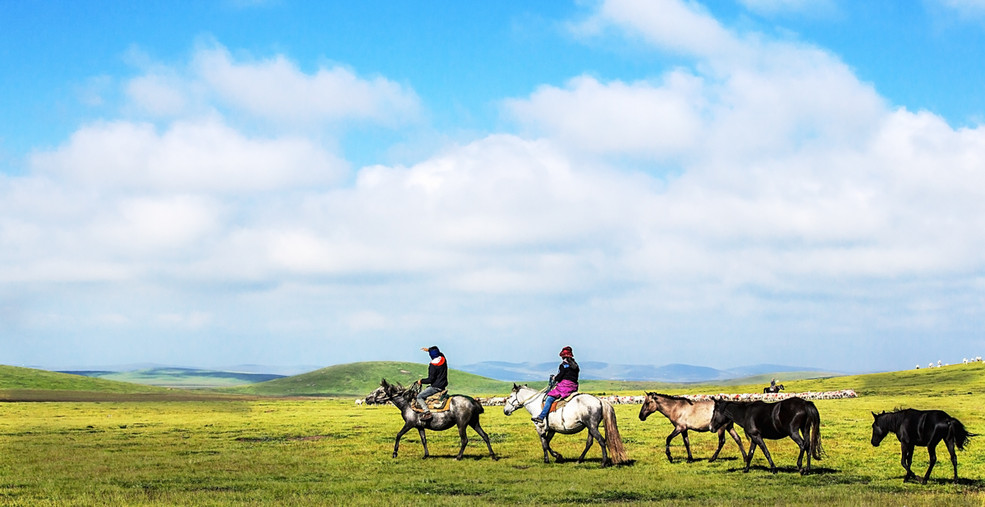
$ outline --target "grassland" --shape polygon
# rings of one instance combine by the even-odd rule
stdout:
[[[766,460],[758,452],[751,473],[742,473],[738,451],[730,441],[723,451],[723,460],[707,463],[715,442],[710,434],[691,434],[696,463],[668,462],[663,454],[663,441],[672,428],[662,417],[638,420],[639,405],[617,405],[620,430],[634,464],[606,469],[599,468],[599,450],[590,451],[587,463],[542,464],[540,448],[528,417],[521,413],[507,418],[499,407],[488,407],[482,421],[501,459],[491,460],[473,433],[464,461],[454,461],[459,436],[453,431],[427,433],[432,460],[421,462],[422,450],[416,434],[405,434],[398,458],[392,459],[393,436],[403,423],[394,407],[356,407],[350,399],[235,398],[220,397],[199,401],[0,403],[0,503],[14,505],[219,505],[231,504],[354,505],[406,504],[413,505],[629,503],[727,505],[872,505],[982,505],[985,500],[985,437],[977,437],[959,457],[960,484],[951,484],[948,460],[940,461],[929,485],[903,484],[898,447],[890,439],[877,449],[868,444],[872,412],[900,406],[944,409],[962,420],[974,433],[985,433],[985,415],[982,410],[985,367],[971,366],[799,381],[787,390],[824,390],[852,388],[863,394],[857,399],[818,401],[826,455],[815,474],[804,476],[795,473],[796,447],[790,440],[768,442],[781,473],[774,476],[765,471]],[[555,437],[554,447],[567,456],[577,456],[584,444],[583,435]],[[744,389],[707,386],[677,386],[676,392],[737,392]],[[926,470],[927,453],[920,448],[913,458],[916,473]],[[677,438],[671,452],[680,457],[684,449]]]

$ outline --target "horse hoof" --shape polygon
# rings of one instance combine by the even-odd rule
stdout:
[[[392,458],[395,458],[393,459],[397,458],[397,454],[396,452],[392,454]]]

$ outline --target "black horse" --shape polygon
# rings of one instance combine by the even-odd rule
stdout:
[[[776,384],[764,388],[763,391],[764,394],[771,394],[780,393],[778,392],[785,389],[784,384]]]
[[[877,447],[888,433],[895,433],[901,444],[901,463],[905,470],[904,483],[917,476],[911,471],[912,457],[915,446],[927,446],[929,454],[929,468],[920,483],[926,484],[936,463],[936,447],[941,440],[945,442],[952,462],[954,483],[958,482],[956,448],[963,450],[970,437],[975,435],[968,432],[960,421],[939,410],[926,411],[911,409],[898,409],[889,413],[883,412],[879,414],[872,412],[873,418],[871,444]]]
[[[732,422],[742,427],[750,442],[750,449],[746,456],[744,472],[748,472],[756,445],[761,447],[769,463],[771,473],[776,473],[777,469],[765,444],[764,439],[781,439],[789,436],[801,450],[796,464],[802,475],[810,472],[811,458],[820,460],[823,454],[821,443],[819,414],[814,404],[798,397],[794,397],[774,403],[768,403],[760,401],[746,402],[738,402],[715,400],[715,406],[711,422],[711,431],[717,431]],[[807,457],[807,467],[802,469],[802,460],[806,453]]]
[[[432,411],[432,418],[428,420],[421,420],[422,413],[416,411],[412,408],[418,391],[412,388],[406,389],[399,385],[391,385],[383,378],[381,385],[387,398],[400,409],[405,422],[401,430],[397,433],[392,457],[397,458],[399,442],[403,434],[413,428],[417,427],[424,450],[424,459],[429,456],[425,433],[425,429],[438,431],[445,430],[457,425],[461,441],[461,446],[456,459],[461,460],[468,441],[466,434],[466,426],[472,427],[485,442],[492,458],[496,459],[488,436],[480,426],[479,417],[484,411],[482,405],[474,399],[464,395],[452,395],[448,401],[449,405],[448,409],[444,411]]]

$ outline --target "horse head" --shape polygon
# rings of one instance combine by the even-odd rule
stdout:
[[[871,444],[877,448],[888,433],[887,429],[882,427],[880,423],[880,417],[886,413],[884,412],[878,414],[871,412],[874,418],[874,421],[872,425],[872,431]]]
[[[658,397],[657,393],[651,392],[644,392],[645,397],[639,415],[639,419],[644,422],[649,415],[658,410]]]
[[[381,387],[387,398],[391,400],[395,398],[406,397],[410,390],[405,388],[399,382],[395,385],[387,382],[385,378],[381,380]]]
[[[709,424],[711,431],[716,432],[730,422],[733,422],[732,415],[726,401],[715,398],[713,398],[714,408],[711,420]]]

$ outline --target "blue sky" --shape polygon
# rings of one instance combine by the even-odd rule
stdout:
[[[777,363],[850,371],[899,369],[982,354],[985,282],[985,2],[974,0],[873,1],[805,0],[512,2],[312,2],[228,0],[211,2],[69,3],[4,2],[0,12],[0,363],[55,368],[146,362],[211,367],[250,363],[323,366],[361,360],[424,360],[418,348],[437,343],[454,363],[552,360],[563,345],[573,345],[578,359],[640,364],[685,363],[717,367]]]

